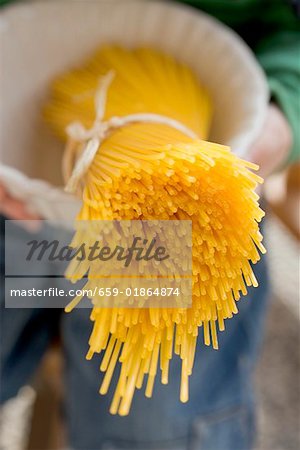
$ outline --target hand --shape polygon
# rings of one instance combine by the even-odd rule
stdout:
[[[28,212],[23,202],[12,197],[10,195],[6,190],[4,186],[0,182],[0,213],[4,215],[10,219],[21,220],[35,220],[40,218],[36,215]]]
[[[261,134],[252,147],[250,153],[250,160],[260,166],[259,173],[263,178],[267,177],[279,168],[286,161],[292,144],[292,131],[285,117],[281,111],[276,105],[271,103],[269,107],[266,119]]]

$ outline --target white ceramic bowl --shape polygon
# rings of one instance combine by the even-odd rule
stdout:
[[[263,73],[250,50],[236,34],[216,20],[194,9],[175,3],[159,1],[129,0],[76,1],[68,0],[18,3],[3,9],[0,16],[1,60],[2,67],[0,83],[1,93],[0,113],[1,133],[1,153],[0,180],[12,194],[25,201],[31,210],[37,212],[47,219],[73,218],[80,205],[79,201],[63,192],[60,171],[63,147],[51,134],[41,119],[41,108],[47,96],[47,90],[52,79],[66,69],[76,65],[102,43],[118,43],[128,47],[147,45],[160,49],[171,54],[191,67],[210,91],[213,97],[215,112],[210,140],[231,145],[232,149],[241,156],[246,156],[250,145],[256,138],[262,126],[268,101],[268,90]]]

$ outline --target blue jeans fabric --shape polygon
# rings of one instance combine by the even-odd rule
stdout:
[[[265,258],[255,266],[255,272],[260,284],[259,288],[249,290],[248,296],[238,302],[239,314],[226,322],[226,331],[219,334],[219,351],[205,346],[200,332],[194,368],[190,381],[190,400],[185,405],[179,402],[180,364],[177,355],[173,358],[170,368],[170,382],[164,387],[157,376],[152,399],[145,398],[143,389],[136,392],[129,417],[111,416],[108,412],[113,390],[106,396],[99,396],[98,391],[103,375],[99,371],[100,358],[95,356],[91,362],[85,360],[92,324],[89,319],[90,309],[78,309],[67,315],[58,309],[5,309],[3,294],[1,299],[0,334],[1,379],[0,392],[2,402],[15,395],[20,387],[29,381],[37,365],[52,339],[59,330],[65,356],[65,410],[71,449],[82,450],[149,449],[194,450],[248,450],[252,448],[255,435],[255,415],[253,385],[253,375],[261,341],[268,294],[268,278]],[[1,270],[3,282],[3,241]],[[3,234],[3,219],[1,225]]]

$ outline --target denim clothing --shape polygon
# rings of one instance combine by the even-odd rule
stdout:
[[[99,371],[100,357],[96,356],[90,361],[85,360],[92,324],[89,319],[90,309],[77,309],[68,315],[57,309],[5,309],[3,295],[1,297],[1,319],[0,326],[1,348],[1,402],[15,395],[20,387],[29,381],[37,365],[53,337],[60,331],[65,360],[65,384],[66,388],[65,411],[71,448],[78,450],[152,449],[191,450],[249,450],[253,445],[255,433],[255,418],[253,384],[253,374],[261,342],[268,291],[268,281],[265,258],[255,266],[255,272],[260,284],[259,288],[249,290],[249,295],[238,303],[239,314],[225,323],[226,331],[219,334],[219,351],[204,346],[201,329],[193,373],[190,379],[190,400],[185,405],[179,402],[180,362],[176,354],[171,362],[168,386],[161,384],[157,375],[152,400],[144,397],[144,389],[136,391],[130,413],[127,417],[112,416],[108,413],[116,380],[113,380],[108,396],[99,396],[98,391],[103,375]],[[3,269],[3,250],[2,246],[2,273]],[[55,280],[59,284],[62,280]]]

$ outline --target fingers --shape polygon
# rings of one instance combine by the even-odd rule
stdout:
[[[290,127],[282,112],[280,110],[276,105],[270,104],[268,114],[261,134],[253,146],[250,153],[250,160],[260,166],[260,175],[265,178],[281,167],[286,160],[292,144],[292,135]]]
[[[38,215],[30,213],[26,208],[26,207],[22,201],[15,199],[9,195],[3,185],[0,184],[0,213],[7,217],[11,219],[18,220],[34,220],[39,219]]]
[[[3,202],[6,195],[6,192],[4,188],[1,184],[0,182],[0,208],[2,203]]]

